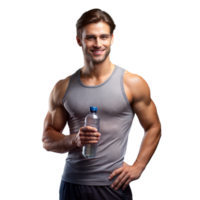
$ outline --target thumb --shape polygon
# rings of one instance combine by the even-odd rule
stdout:
[[[126,161],[124,161],[123,165],[127,165],[130,164]]]

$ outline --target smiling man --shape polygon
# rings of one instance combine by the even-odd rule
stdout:
[[[116,36],[115,35],[110,33],[110,27],[106,22],[102,21],[101,21],[97,23],[92,23],[85,25],[81,36],[79,36],[75,35],[74,38],[78,47],[81,47],[81,51],[82,59],[83,64],[81,74],[81,78],[86,78],[92,81],[95,81],[102,77],[107,76],[109,71],[110,72],[114,69],[115,65],[115,64],[111,62],[110,56],[111,52],[111,46],[113,46],[114,45]]]
[[[80,38],[77,35],[77,40],[79,45],[83,47],[82,48],[85,58],[90,61],[92,65],[97,64],[99,64],[105,61],[110,52],[110,46],[113,39],[113,34],[112,36],[109,34],[110,30],[110,28],[107,23],[103,22],[101,22],[94,24],[93,23],[87,25],[86,29],[83,30],[82,37],[85,38],[85,43],[81,42]],[[94,41],[97,40],[97,46],[94,46]],[[92,33],[94,34],[90,34],[90,32]],[[99,44],[102,43],[103,45]]]
[[[93,9],[84,13],[77,22],[77,43],[82,48],[84,59],[84,66],[80,68],[73,74],[68,76],[64,79],[57,82],[50,95],[49,102],[49,109],[44,122],[44,128],[42,140],[44,148],[49,151],[60,153],[68,153],[60,186],[60,200],[77,200],[81,199],[88,200],[132,200],[132,192],[129,184],[140,177],[155,151],[161,136],[161,124],[156,109],[155,105],[150,96],[150,90],[148,85],[143,78],[135,74],[133,74],[111,62],[109,57],[110,49],[114,39],[113,32],[115,28],[115,24],[109,14],[98,9]],[[129,133],[132,123],[135,114],[136,114],[144,130],[144,135],[138,155],[132,165],[128,165],[124,161]],[[84,127],[84,120],[89,111],[89,106],[97,106],[100,119],[100,132],[91,126]],[[87,144],[93,144],[97,142],[97,150],[96,157],[91,159],[85,158],[82,154],[82,147]],[[70,134],[65,136],[62,132],[67,122],[69,127]]]

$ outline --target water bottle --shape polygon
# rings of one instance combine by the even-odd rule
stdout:
[[[90,112],[85,118],[85,122],[84,126],[90,126],[95,127],[98,131],[99,133],[99,128],[100,120],[99,116],[96,114],[97,110],[97,107],[90,107]],[[95,144],[88,144],[84,146],[83,145],[82,153],[84,157],[89,158],[94,158],[96,155],[97,143],[93,143]]]

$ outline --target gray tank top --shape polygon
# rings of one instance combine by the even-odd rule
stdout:
[[[70,134],[77,134],[80,127],[84,126],[84,122],[85,116],[90,112],[90,106],[94,106],[98,108],[97,113],[100,118],[100,129],[101,137],[97,144],[97,148],[96,157],[91,159],[85,158],[82,154],[82,147],[77,147],[70,151],[66,160],[62,180],[75,184],[99,186],[104,185],[111,185],[119,175],[115,176],[112,180],[108,180],[109,175],[115,170],[123,166],[123,162],[126,151],[128,137],[134,116],[134,113],[130,106],[124,90],[123,81],[124,69],[115,65],[115,67],[109,78],[100,85],[92,86],[88,86],[83,84],[80,79],[80,75],[81,69],[79,69],[71,76],[68,87],[63,99],[63,104],[68,114],[68,123]]]

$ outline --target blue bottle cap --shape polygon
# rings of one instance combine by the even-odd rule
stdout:
[[[97,111],[97,107],[90,107],[90,111],[92,112],[93,111]]]

